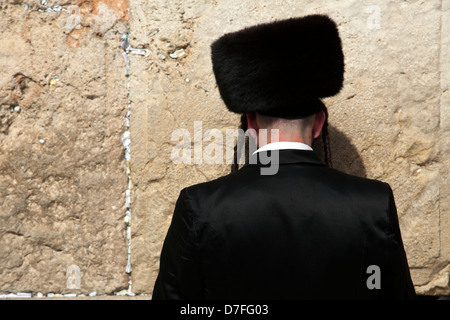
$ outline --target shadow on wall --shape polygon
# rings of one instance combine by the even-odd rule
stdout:
[[[349,138],[342,132],[330,125],[328,129],[330,138],[331,148],[331,155],[334,169],[353,175],[366,178],[366,170],[356,147],[351,143]],[[323,145],[321,136],[313,144],[313,148],[322,160],[324,159]]]

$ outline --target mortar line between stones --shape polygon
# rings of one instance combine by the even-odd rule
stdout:
[[[438,132],[441,133],[442,115],[442,103],[443,99],[442,98],[443,94],[442,87],[442,74],[443,72],[442,67],[443,63],[442,59],[443,55],[442,53],[443,31],[443,14],[444,16],[443,7],[443,0],[440,0],[440,10],[441,16],[440,14],[439,29],[439,42],[438,59],[439,81],[439,86],[441,90],[439,100],[439,115]],[[439,230],[438,234],[439,250],[439,257],[441,257],[442,251],[441,223],[442,215],[442,208],[441,201],[439,201],[438,208],[438,226]],[[441,197],[441,183],[439,180],[438,188],[439,198]]]
[[[125,222],[127,226],[126,232],[127,242],[127,264],[125,272],[129,275],[128,280],[128,288],[127,295],[134,296],[132,292],[132,284],[131,275],[132,271],[131,262],[131,184],[131,180],[130,161],[131,157],[130,150],[131,145],[130,126],[131,105],[130,94],[130,80],[127,73],[126,95],[127,99],[127,112],[125,122],[125,131],[123,135],[122,140],[124,144],[125,150],[125,161],[126,165],[127,185],[125,203],[127,209],[125,218]]]

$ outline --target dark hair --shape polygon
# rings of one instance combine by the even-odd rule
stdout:
[[[248,129],[247,122],[247,118],[245,113],[242,114],[240,119],[241,123],[239,127],[242,131],[238,134],[237,142],[234,148],[234,153],[233,162],[231,165],[231,172],[239,171],[239,161],[241,154],[242,150],[244,150],[246,158],[244,163],[248,164],[248,154],[249,150],[248,145],[248,138],[245,137],[245,133]],[[323,111],[325,115],[325,121],[322,130],[322,137],[324,152],[324,161],[327,166],[331,168],[333,167],[331,153],[330,141],[328,129],[328,111],[324,103],[320,100],[320,110],[318,111]],[[241,133],[244,132],[244,134]]]
[[[249,150],[248,145],[248,138],[245,137],[245,133],[248,129],[247,120],[246,114],[245,113],[241,115],[241,120],[240,118],[241,123],[239,127],[243,131],[239,131],[239,136],[238,134],[237,142],[234,148],[234,153],[233,162],[231,165],[231,172],[236,172],[239,168],[239,161],[242,150],[244,150],[246,158],[245,161],[246,165],[248,162],[248,154]],[[243,132],[244,134],[241,133]]]
[[[324,124],[322,130],[322,137],[324,152],[324,161],[327,166],[331,168],[333,167],[331,152],[331,147],[329,134],[328,127],[328,111],[324,103],[321,100],[321,110],[319,111],[323,111],[325,115],[325,119]]]

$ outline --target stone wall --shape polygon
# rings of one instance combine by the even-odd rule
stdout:
[[[42,1],[3,0],[1,7],[0,88],[0,292],[73,292],[84,294],[94,291],[110,295],[128,288],[126,216],[125,190],[131,188],[131,292],[138,294],[151,294],[159,266],[159,254],[179,192],[186,186],[216,178],[229,172],[229,165],[210,163],[206,157],[212,149],[222,150],[224,158],[229,150],[217,136],[200,144],[195,138],[218,132],[225,138],[227,129],[237,128],[238,116],[229,113],[220,99],[211,69],[209,44],[222,34],[258,23],[315,13],[328,14],[338,23],[346,57],[345,87],[340,94],[325,101],[329,109],[335,166],[346,172],[391,183],[396,199],[403,238],[417,292],[421,294],[450,294],[450,183],[449,179],[450,105],[450,0],[374,1],[241,0],[109,1],[48,1],[46,8],[60,5],[68,11],[38,12]],[[191,162],[173,162],[173,152],[180,139],[174,132],[183,132],[190,137]],[[131,153],[126,162],[121,138],[126,137],[128,109],[130,113]],[[128,50],[129,68],[127,78],[121,38],[127,32],[131,48],[144,50]],[[69,283],[72,266],[79,266],[80,284],[76,290]],[[199,162],[199,151],[204,155]]]
[[[67,293],[87,294],[96,291],[100,295],[128,289],[126,226],[123,221],[125,214],[125,191],[127,187],[124,154],[121,139],[124,128],[127,105],[127,80],[124,74],[123,58],[120,50],[120,35],[125,32],[128,17],[127,8],[122,12],[95,1],[77,3],[71,8],[63,1],[48,1],[46,7],[39,1],[1,1],[0,12],[0,28],[2,35],[0,52],[0,293],[16,292]],[[39,12],[39,8],[53,8],[57,4],[72,11]]]

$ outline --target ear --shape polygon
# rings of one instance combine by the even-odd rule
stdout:
[[[316,113],[314,121],[312,130],[313,138],[316,139],[320,136],[322,129],[326,119],[325,113],[322,111],[320,111]]]
[[[254,136],[253,137],[254,133],[258,132],[259,127],[257,121],[256,113],[254,112],[247,112],[246,115],[247,121],[247,125],[248,129],[254,129],[254,132],[253,130],[249,130],[250,133],[255,140],[258,137]]]

